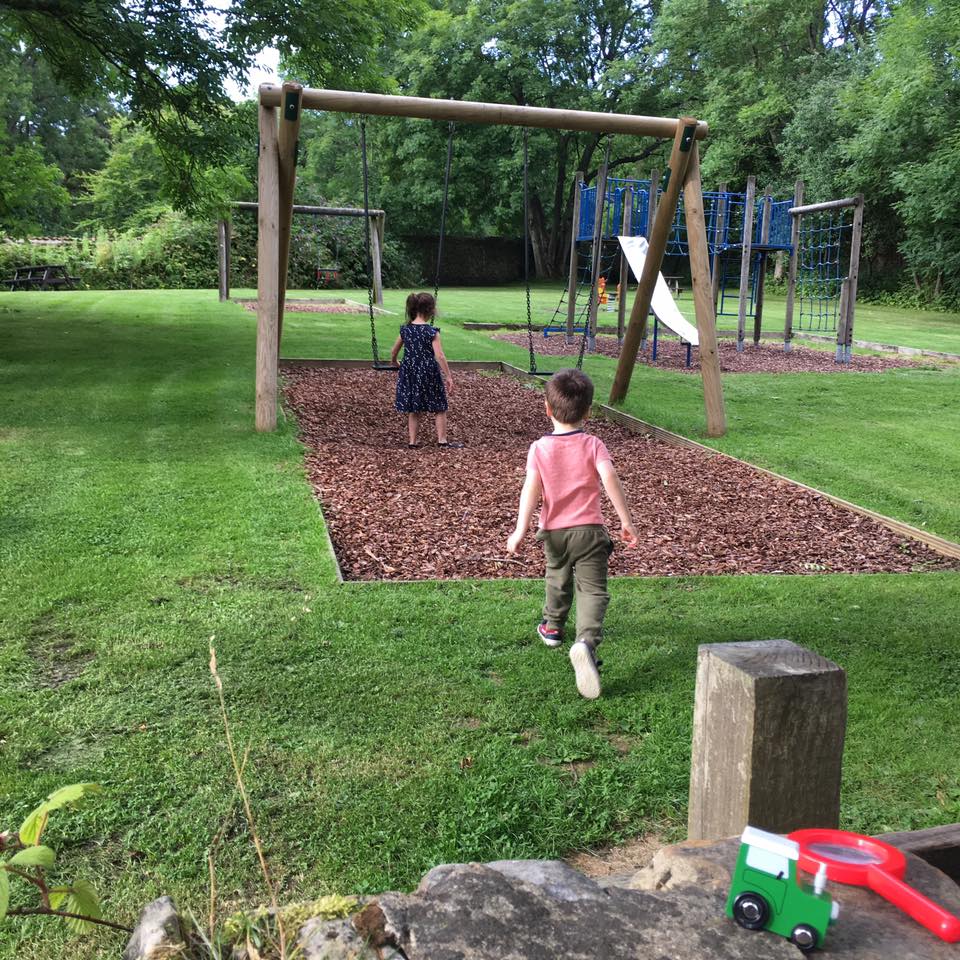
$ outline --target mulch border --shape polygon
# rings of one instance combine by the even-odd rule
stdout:
[[[635,433],[649,435],[669,445],[695,449],[710,457],[723,456],[772,478],[785,482],[822,497],[835,504],[880,523],[893,531],[923,544],[941,555],[954,559],[960,559],[960,544],[895,519],[731,455],[603,404],[595,403],[593,408],[607,419]],[[450,368],[465,370],[495,370],[515,378],[544,384],[547,378],[539,374],[534,374],[503,361],[449,360]],[[280,366],[316,368],[369,368],[372,362],[362,359],[305,358],[280,358]],[[328,545],[335,569],[337,582],[341,585],[394,583],[402,584],[446,582],[441,580],[348,580],[344,578],[326,523]],[[518,578],[511,578],[518,581],[535,581],[543,578]]]

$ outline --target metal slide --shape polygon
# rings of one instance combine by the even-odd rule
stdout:
[[[699,346],[699,335],[696,327],[683,317],[662,274],[658,273],[651,303],[651,308],[659,321],[683,340],[695,346]],[[648,248],[647,239],[641,236],[617,236],[634,277],[640,279]]]

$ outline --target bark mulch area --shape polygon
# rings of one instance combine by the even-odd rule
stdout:
[[[284,307],[284,313],[315,313],[338,314],[368,314],[368,306],[351,301],[330,302],[318,301],[308,301],[286,300]],[[244,301],[243,306],[254,313],[257,309],[257,301]],[[374,307],[375,313],[383,313],[381,309]]]
[[[794,344],[790,352],[783,350],[782,342],[762,342],[756,347],[750,340],[742,353],[737,353],[735,340],[720,339],[718,343],[721,371],[727,373],[840,373],[849,371],[878,373],[891,368],[917,366],[916,361],[898,357],[885,357],[870,355],[854,355],[850,365],[835,364],[833,351],[818,350]],[[637,361],[645,364],[690,373],[700,373],[699,349],[693,348],[690,367],[686,368],[686,348],[673,339],[665,339],[658,342],[658,356],[655,364],[652,358],[652,343],[648,343],[646,351],[638,352]],[[551,335],[548,339],[538,334],[534,338],[534,350],[541,355],[577,357],[580,347],[580,336],[573,344],[567,345],[563,335]],[[596,353],[612,357],[620,356],[616,337],[598,335]],[[528,341],[526,334],[500,334],[493,337],[527,349]]]
[[[399,580],[542,577],[542,550],[530,535],[515,558],[506,554],[505,539],[513,528],[529,443],[550,429],[543,410],[542,393],[510,377],[456,371],[450,411],[450,436],[465,441],[463,450],[437,448],[431,418],[426,418],[422,449],[406,448],[406,418],[394,411],[395,375],[370,370],[284,368],[286,402],[299,420],[308,476],[323,507],[344,577],[356,580]],[[638,549],[617,549],[611,560],[611,573],[622,575],[660,575],[750,573],[889,572],[959,568],[959,564],[796,485],[770,478],[725,456],[671,446],[598,419],[588,426],[607,443],[622,479],[640,536]],[[614,513],[604,501],[606,520],[612,531],[620,530]]]

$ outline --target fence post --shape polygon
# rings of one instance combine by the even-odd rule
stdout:
[[[747,824],[780,833],[808,827],[838,827],[841,768],[847,710],[846,677],[844,670],[826,658],[784,639],[703,645],[699,648],[694,715],[688,825],[688,839],[712,839],[738,835]]]

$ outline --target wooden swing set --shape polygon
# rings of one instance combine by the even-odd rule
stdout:
[[[707,136],[707,125],[687,116],[680,119],[314,89],[288,82],[281,85],[262,84],[259,91],[258,280],[255,422],[257,431],[276,430],[278,410],[278,374],[296,174],[296,152],[302,109],[349,113],[592,132],[672,139],[672,148],[663,191],[649,238],[648,252],[635,296],[610,396],[610,404],[624,401],[682,189],[683,193],[706,413],[706,431],[709,436],[723,436],[726,426],[716,335],[715,315],[697,141]]]

